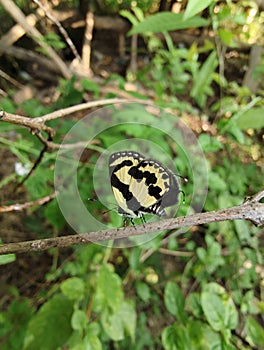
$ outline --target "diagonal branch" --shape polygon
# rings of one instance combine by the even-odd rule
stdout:
[[[51,194],[36,200],[31,202],[22,203],[22,204],[19,203],[13,204],[6,206],[0,206],[0,213],[10,212],[15,211],[21,211],[31,207],[37,206],[45,204],[49,202],[54,198],[55,198],[57,194],[56,191]]]
[[[48,121],[67,116],[67,115],[83,110],[96,107],[108,105],[116,103],[123,103],[128,101],[124,99],[114,98],[112,99],[108,99],[84,103],[73,106],[63,109],[58,110],[54,112],[36,118],[28,117],[17,115],[0,110],[0,121],[7,122],[11,123],[30,128],[32,132],[43,131],[47,132],[49,136],[53,137],[55,133],[54,130],[46,125],[44,124]]]
[[[36,251],[42,251],[54,247],[60,248],[65,247],[69,247],[76,244],[84,244],[112,239],[126,238],[138,235],[166,230],[176,229],[190,226],[230,220],[249,220],[257,226],[261,226],[264,225],[264,204],[259,201],[264,198],[264,190],[252,197],[247,199],[243,204],[230,208],[214,211],[169,219],[158,222],[150,223],[142,225],[100,231],[74,235],[29,241],[5,244],[0,247],[0,254],[16,253]]]
[[[0,0],[2,5],[9,14],[13,17],[16,22],[20,24],[27,34],[43,48],[51,58],[58,67],[65,78],[69,78],[73,75],[70,70],[65,63],[50,46],[46,44],[40,32],[33,26],[32,26],[27,22],[26,17],[23,12],[19,9],[13,1],[9,0]]]

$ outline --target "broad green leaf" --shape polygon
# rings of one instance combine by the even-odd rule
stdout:
[[[72,334],[72,335],[70,339],[67,343],[68,348],[72,350],[102,350],[102,345],[101,341],[98,336],[100,331],[100,327],[98,323],[93,322],[88,325],[87,325],[83,331],[84,332],[76,331]]]
[[[71,323],[72,327],[74,330],[78,330],[80,331],[84,330],[87,324],[87,320],[85,312],[82,310],[76,309],[78,310],[75,310],[72,316]]]
[[[232,46],[232,44],[234,44],[233,40],[234,36],[234,34],[231,30],[219,29],[218,32],[218,34],[221,39],[225,45]]]
[[[244,221],[236,220],[235,222],[234,220],[234,225],[235,225],[238,236],[241,243],[243,244],[245,243],[250,244],[251,238],[252,240],[250,233],[250,228],[248,222]]]
[[[162,343],[163,345],[165,350],[177,350],[178,348],[176,344],[177,344],[178,336],[176,331],[175,326],[170,326],[166,328],[165,328],[162,333]]]
[[[85,289],[85,285],[82,279],[81,279],[77,277],[72,277],[62,282],[60,287],[64,295],[68,297],[69,299],[74,300],[79,300],[83,298]]]
[[[69,337],[72,331],[71,324],[71,318],[73,310],[73,305],[70,300],[61,294],[60,294],[53,297],[42,306],[35,316],[32,317],[29,323],[25,339],[23,350],[55,350],[63,346]]]
[[[118,310],[123,300],[123,292],[121,284],[121,280],[119,276],[115,272],[111,271],[109,266],[103,265],[100,270],[98,275],[97,284],[94,302],[94,306],[96,311],[101,311],[108,307],[114,312]]]
[[[187,6],[186,9],[184,16],[185,21],[186,20],[191,17],[202,11],[211,4],[215,0],[202,0],[204,1],[198,0],[188,0]]]
[[[8,309],[4,312],[0,312],[0,328],[1,350],[22,350],[25,336],[30,319],[32,318],[33,310],[31,307],[31,301],[27,300],[28,299],[22,300],[17,295],[17,299],[11,303]]]
[[[223,180],[218,173],[211,171],[209,174],[209,186],[212,190],[221,192],[226,190],[227,189],[227,185],[226,181]]]
[[[168,327],[163,330],[162,335],[162,346],[163,344],[165,350],[190,350],[194,349],[192,348],[188,332],[184,326],[176,324],[173,325]]]
[[[258,107],[260,108],[252,108],[249,110],[238,116],[237,120],[236,118],[236,126],[242,130],[252,129],[259,130],[264,127],[264,116],[263,118],[264,112],[264,108],[262,107]]]
[[[4,111],[10,113],[16,113],[16,106],[14,102],[8,97],[2,97],[0,103],[0,108]],[[4,122],[3,124],[5,124]]]
[[[83,79],[81,82],[83,88],[88,91],[92,91],[93,92],[95,97],[99,99],[100,89],[97,83],[96,83],[92,81],[87,79]]]
[[[83,344],[83,347],[79,350],[101,350],[103,349],[101,341],[98,337],[92,334],[87,334],[84,339],[82,346]]]
[[[16,255],[14,254],[4,254],[6,255],[1,255],[0,258],[0,265],[1,265],[7,264],[13,262],[16,260]]]
[[[141,265],[140,261],[140,257],[142,252],[142,250],[141,248],[136,246],[135,248],[134,246],[130,252],[128,259],[129,259],[129,264],[132,270],[138,270],[138,269]]]
[[[45,206],[45,216],[47,220],[52,226],[58,230],[62,229],[64,227],[65,223],[65,219],[59,207],[58,202],[54,199]]]
[[[224,302],[225,308],[225,322],[226,328],[231,329],[236,329],[236,328],[238,324],[238,313],[236,309],[235,305],[231,297],[227,297],[229,298]]]
[[[145,302],[146,302],[150,299],[151,295],[150,289],[148,285],[145,283],[141,281],[137,281],[136,286],[138,296]]]
[[[212,328],[207,324],[198,320],[189,320],[187,327],[191,343],[193,347],[191,348],[194,350],[223,350],[222,347],[222,338],[220,334],[212,330]]]
[[[122,318],[124,325],[125,332],[129,335],[132,341],[136,340],[135,339],[136,322],[137,316],[134,305],[129,301],[125,299],[119,311],[120,317]]]
[[[196,318],[199,318],[202,314],[203,313],[200,301],[200,296],[198,293],[194,292],[187,297],[187,301],[186,302],[188,310],[190,310]]]
[[[38,166],[33,173],[26,182],[25,185],[30,194],[31,199],[38,199],[47,195],[50,194],[51,190],[48,185],[48,183],[52,183],[54,174],[53,174],[52,170],[45,166]]]
[[[248,317],[246,320],[246,330],[248,342],[249,340],[251,344],[262,346],[264,345],[264,329],[256,320],[251,317]]]
[[[186,314],[184,310],[185,304],[184,296],[183,296],[182,292],[176,283],[169,282],[166,284],[165,291],[165,295],[164,297],[165,301],[165,305],[168,311],[173,315],[180,321],[182,322],[186,319]]]
[[[124,339],[126,333],[130,336],[133,341],[135,336],[136,320],[136,313],[134,308],[129,302],[124,300],[117,312],[113,313],[108,309],[104,309],[101,320],[103,327],[105,331],[111,339],[116,341]]]
[[[209,21],[197,16],[191,18],[184,21],[183,14],[178,14],[164,11],[160,13],[155,14],[148,17],[143,21],[139,23],[135,26],[129,31],[129,35],[137,34],[143,34],[149,32],[155,33],[159,32],[176,30],[185,29],[196,27],[200,27],[208,25]]]
[[[120,318],[118,313],[113,313],[115,314],[110,313],[109,309],[104,309],[106,310],[102,312],[101,321],[104,331],[107,333],[110,338],[111,339],[115,341],[119,341],[124,339],[124,325],[122,319]]]
[[[238,314],[235,306],[232,299],[224,294],[220,290],[221,296],[213,292],[214,286],[217,288],[217,284],[210,284],[213,289],[202,292],[201,297],[201,304],[207,320],[214,330],[221,331],[225,337],[227,341],[230,336],[230,330],[236,328],[238,323]]]
[[[225,316],[225,309],[221,299],[218,295],[206,292],[202,292],[201,297],[201,304],[207,320],[213,329],[217,331],[224,331],[225,329],[225,324],[224,320]]]

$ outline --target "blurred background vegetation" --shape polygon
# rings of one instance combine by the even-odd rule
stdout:
[[[119,97],[131,101],[135,98],[150,101],[159,107],[166,108],[188,125],[196,136],[206,157],[209,174],[209,186],[204,211],[215,210],[236,205],[263,188],[264,68],[263,52],[264,30],[264,1],[196,1],[124,1],[120,0],[20,1],[0,0],[0,56],[0,108],[5,111],[34,118],[57,110],[89,101]],[[143,245],[123,249],[92,244],[60,250],[54,249],[39,253],[0,256],[0,349],[75,349],[134,349],[203,350],[264,349],[264,305],[263,232],[244,220],[191,227],[186,233],[164,232]],[[44,144],[27,129],[15,124],[0,122],[0,198],[2,206],[33,201],[54,192],[54,166],[58,150],[55,146],[40,157]],[[4,243],[73,234],[54,199],[47,204],[18,212],[1,213],[1,239]],[[129,138],[143,137],[141,126],[130,128],[116,128],[111,135],[99,135],[94,145],[88,146],[81,159],[78,174],[82,199],[93,195],[93,165],[101,152],[114,143]],[[181,174],[191,179],[192,175],[183,156],[173,153],[173,146],[166,137],[150,130],[149,139],[156,138],[163,149],[168,153]],[[48,123],[57,132],[53,141],[59,144],[69,129],[88,112],[84,111]],[[99,202],[87,203],[97,218],[111,227],[122,226],[122,219],[113,212],[103,214],[105,209]],[[21,30],[23,21],[8,12],[12,3],[42,35]],[[60,68],[47,51],[48,45],[66,66]],[[192,181],[184,186],[187,204],[190,199]],[[178,215],[185,215],[185,205],[181,204]],[[25,178],[34,164],[38,165],[29,177]]]

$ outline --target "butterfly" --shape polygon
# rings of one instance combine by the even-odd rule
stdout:
[[[110,155],[109,160],[109,169],[111,185],[114,196],[118,205],[118,212],[126,217],[130,218],[133,224],[133,218],[140,217],[145,223],[144,214],[149,213],[159,216],[166,216],[165,208],[178,203],[180,190],[178,181],[172,171],[154,159],[149,159],[137,152],[133,151],[120,151]]]

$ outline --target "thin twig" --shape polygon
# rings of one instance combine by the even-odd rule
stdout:
[[[194,253],[193,252],[181,251],[176,251],[168,249],[163,248],[159,248],[159,252],[166,255],[181,257],[189,257],[194,255]]]
[[[20,9],[13,1],[9,0],[0,0],[0,2],[5,9],[17,23],[19,23],[21,26],[30,37],[41,46],[59,68],[61,72],[64,77],[69,79],[72,75],[72,73],[65,63],[49,45],[45,41],[41,33],[33,26],[28,23],[24,14]]]
[[[76,112],[79,111],[91,108],[117,103],[125,103],[129,101],[124,99],[112,98],[114,99],[108,99],[96,101],[89,102],[62,109],[56,111],[45,115],[40,117],[32,118],[14,114],[5,112],[6,111],[0,111],[0,121],[7,122],[11,123],[30,128],[33,132],[44,131],[48,133],[51,138],[54,136],[55,132],[54,130],[46,125],[45,124],[47,121],[57,119]]]
[[[87,141],[82,141],[73,143],[69,143],[61,144],[50,141],[45,138],[41,133],[37,133],[36,135],[43,144],[46,145],[48,150],[59,149],[74,149],[79,148],[83,149],[83,148],[87,147],[88,143]],[[98,140],[90,140],[89,143],[89,145],[93,144],[98,145],[100,145],[100,141]]]
[[[0,213],[3,213],[17,211],[21,211],[27,209],[31,207],[37,206],[45,204],[49,202],[54,198],[56,197],[57,193],[56,191],[49,195],[34,201],[30,202],[22,203],[23,204],[18,203],[6,206],[0,206]]]
[[[0,69],[0,76],[4,79],[8,81],[16,87],[20,89],[24,86],[23,85],[13,78],[11,77],[6,73]]]
[[[264,190],[247,200],[243,204],[230,208],[203,213],[194,214],[189,216],[185,216],[137,226],[120,228],[87,233],[74,235],[29,241],[5,244],[0,247],[0,254],[16,253],[47,250],[53,247],[61,248],[64,247],[69,247],[78,244],[84,244],[108,240],[126,238],[153,232],[157,232],[195,225],[205,224],[213,222],[219,222],[229,220],[249,220],[257,226],[264,225],[264,204],[259,202],[264,196]]]
[[[16,190],[22,186],[33,173],[35,169],[39,166],[44,156],[46,151],[48,150],[48,147],[45,143],[42,149],[39,154],[38,158],[35,161],[33,165],[30,170],[22,180],[22,181],[17,184],[15,188],[15,190]]]
[[[80,61],[81,61],[81,58],[76,49],[73,43],[68,34],[61,24],[48,10],[41,2],[37,0],[33,0],[44,12],[47,17],[48,18],[57,26],[60,32],[64,38],[71,50],[75,57]]]

